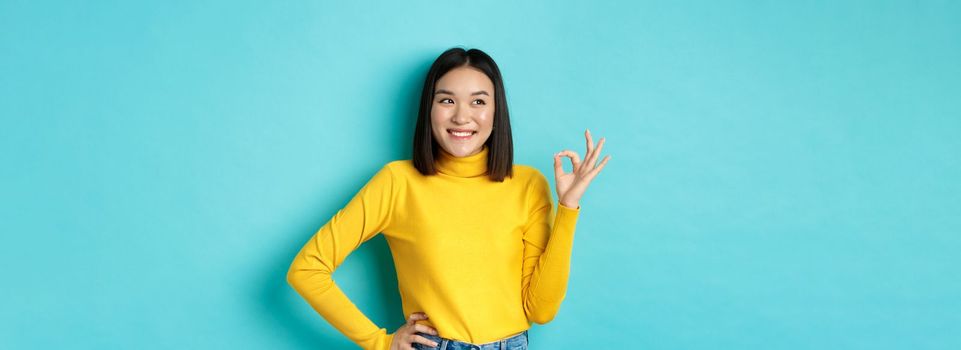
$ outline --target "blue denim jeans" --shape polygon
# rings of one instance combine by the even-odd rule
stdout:
[[[483,344],[476,344],[468,343],[441,337],[421,332],[416,333],[439,344],[435,347],[430,347],[426,345],[418,343],[412,343],[413,349],[426,350],[528,350],[528,331],[526,330],[516,335],[496,341]]]

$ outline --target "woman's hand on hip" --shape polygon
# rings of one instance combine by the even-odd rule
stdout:
[[[436,330],[428,326],[414,323],[418,320],[428,319],[426,313],[418,312],[411,314],[406,323],[395,331],[390,346],[390,350],[414,350],[413,343],[418,343],[433,347],[439,345],[435,342],[416,333],[420,332],[435,335],[439,335]]]
[[[578,153],[568,150],[562,151],[554,155],[554,165],[555,181],[559,203],[567,207],[575,209],[579,208],[579,202],[590,183],[594,178],[603,168],[611,156],[609,155],[603,158],[601,162],[597,164],[597,158],[605,142],[605,138],[601,138],[595,149],[589,130],[585,130],[585,135],[587,148],[587,152],[583,163],[582,164]],[[562,157],[570,158],[573,166],[572,173],[564,173],[562,166]]]

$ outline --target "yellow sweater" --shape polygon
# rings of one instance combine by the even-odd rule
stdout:
[[[430,319],[416,322],[436,328],[441,337],[477,344],[491,342],[529,329],[532,321],[543,325],[554,318],[566,293],[575,226],[580,209],[559,205],[555,214],[549,182],[536,168],[514,164],[514,176],[496,183],[487,177],[488,149],[485,145],[479,154],[458,158],[442,150],[436,159],[437,176],[422,176],[409,160],[391,161],[381,168],[357,194],[307,241],[293,261],[287,275],[288,282],[324,319],[363,349],[388,350],[393,333],[376,325],[353,304],[331,278],[333,272],[353,250],[379,233],[384,234],[391,250],[396,269],[404,319],[414,312],[425,312]]]

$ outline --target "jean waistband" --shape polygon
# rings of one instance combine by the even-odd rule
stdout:
[[[506,349],[507,342],[517,339],[521,339],[526,340],[528,334],[528,330],[523,331],[501,339],[486,343],[480,344],[475,344],[438,336],[430,334],[419,332],[417,334],[429,339],[438,343],[440,349],[446,349],[448,345],[453,345],[457,348],[467,348],[472,346],[480,348],[486,347],[489,348],[493,345],[500,343],[505,346],[504,349]]]

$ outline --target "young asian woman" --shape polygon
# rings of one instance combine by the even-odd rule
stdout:
[[[425,349],[527,349],[527,331],[532,323],[545,324],[554,318],[566,294],[575,226],[586,189],[608,162],[610,155],[597,162],[605,141],[602,137],[596,145],[589,130],[585,130],[586,152],[583,162],[577,152],[565,149],[553,155],[555,187],[558,203],[555,210],[548,181],[535,167],[513,163],[513,144],[505,90],[499,68],[490,56],[478,49],[451,48],[442,53],[431,66],[425,79],[413,141],[413,158],[388,162],[366,183],[354,197],[312,236],[295,257],[286,276],[289,284],[330,324],[363,349],[390,350]],[[392,333],[374,324],[349,300],[330,276],[352,251],[381,232],[385,235],[395,264],[406,323]],[[561,159],[570,158],[572,171],[564,172]]]

